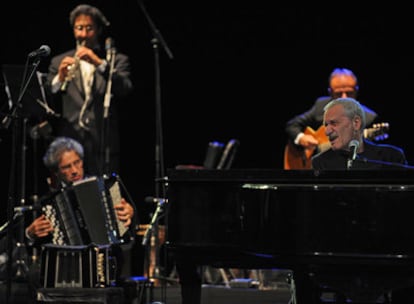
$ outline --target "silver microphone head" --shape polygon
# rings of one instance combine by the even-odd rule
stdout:
[[[357,148],[356,149],[356,150],[358,149],[360,144],[358,140],[354,139],[350,141],[348,145],[349,149]]]
[[[357,155],[357,153],[360,143],[359,141],[354,139],[353,141],[352,139],[348,145],[350,152],[350,158],[353,160],[355,160]]]

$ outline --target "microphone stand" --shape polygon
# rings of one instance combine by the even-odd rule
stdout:
[[[11,165],[10,169],[8,195],[7,214],[8,222],[12,224],[14,216],[14,207],[19,200],[21,205],[25,205],[25,174],[26,160],[25,156],[26,128],[27,118],[21,119],[22,100],[29,84],[40,63],[40,57],[36,57],[36,59],[32,64],[32,70],[26,79],[26,68],[22,81],[17,102],[13,104],[9,115],[5,116],[1,123],[2,129],[8,129],[13,121],[12,140]],[[17,267],[16,274],[16,279],[22,279],[27,273],[28,269],[26,263],[20,254],[25,250],[24,243],[24,220],[19,222],[17,235],[18,259],[16,262]],[[6,303],[9,303],[11,292],[12,269],[13,263],[13,229],[7,229],[7,265],[6,298]],[[20,159],[18,159],[20,167],[18,168],[16,159],[17,151],[17,144],[21,144]],[[21,186],[18,194],[16,190],[16,184]],[[20,175],[15,174],[17,169],[20,169]],[[21,135],[19,143],[18,133]],[[28,59],[25,66],[28,67]]]
[[[353,162],[354,160],[352,158],[348,158],[347,163],[347,170],[350,170],[352,168]]]
[[[142,245],[146,246],[150,235],[152,233],[154,226],[156,223],[158,219],[160,213],[162,213],[164,204],[165,204],[166,200],[167,199],[159,199],[158,201],[156,210],[152,217],[151,221],[143,237],[142,244]]]
[[[33,179],[33,192],[31,196],[32,203],[35,208],[40,206],[39,201],[38,203],[39,198],[38,193],[38,165],[37,167],[38,159],[38,136],[32,136],[33,152],[33,175],[32,173]],[[39,253],[36,247],[34,246],[33,245],[31,259],[31,263],[37,263],[38,259]],[[37,218],[40,214],[36,211],[33,211],[33,218]]]
[[[101,173],[104,174],[109,173],[110,154],[109,141],[109,131],[110,127],[109,122],[109,111],[111,99],[112,79],[114,70],[116,50],[113,46],[108,52],[110,52],[109,74],[106,88],[106,92],[104,98],[104,107],[102,127],[103,127],[101,134]]]
[[[138,3],[150,27],[153,37],[151,41],[154,53],[155,85],[155,129],[156,127],[155,134],[156,137],[155,142],[155,197],[165,197],[165,186],[163,180],[165,174],[163,154],[163,142],[161,108],[161,94],[160,75],[159,52],[158,47],[160,43],[170,60],[173,59],[173,55],[165,41],[149,15],[142,0],[137,0]],[[159,273],[159,251],[158,218],[153,221],[152,233],[155,241],[154,245],[156,253],[155,269],[154,273]],[[162,280],[162,286],[165,294],[165,280]],[[149,274],[150,278],[154,274]],[[158,212],[154,213],[158,216]]]

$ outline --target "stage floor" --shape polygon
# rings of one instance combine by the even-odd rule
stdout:
[[[271,290],[260,290],[256,288],[230,288],[219,285],[216,286],[212,285],[203,285],[202,292],[202,299],[201,304],[281,304],[288,304],[291,298],[290,291],[288,288],[282,288]],[[154,287],[154,297],[153,302],[160,302],[164,304],[181,304],[180,288],[178,285],[170,286],[165,288],[159,287]]]
[[[202,292],[202,300],[201,304],[229,304],[233,303],[242,304],[288,304],[290,299],[290,290],[287,288],[281,288],[273,290],[260,290],[256,288],[230,288],[220,285],[203,285]],[[181,304],[180,286],[178,284],[165,287],[153,287],[153,298],[151,302],[150,299],[141,300],[141,303],[134,301],[128,304],[148,304],[152,303],[163,304]],[[24,304],[33,303],[33,299],[29,299],[27,293],[27,287],[25,284],[21,284],[17,287],[13,284],[12,296],[8,299],[10,304]],[[0,288],[1,299],[0,303],[5,303],[4,285],[3,288]]]

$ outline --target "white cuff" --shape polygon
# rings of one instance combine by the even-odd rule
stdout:
[[[62,84],[59,80],[59,76],[60,75],[56,74],[52,81],[51,85],[51,89],[52,93],[55,93],[59,91],[62,85]]]
[[[300,132],[296,137],[294,141],[294,142],[296,145],[300,145],[299,140],[300,142],[300,140],[305,134],[302,132]]]
[[[106,60],[102,60],[104,61],[98,66],[97,67],[98,71],[102,73],[104,73],[108,65],[108,62]]]

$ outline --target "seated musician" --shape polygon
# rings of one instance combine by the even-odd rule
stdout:
[[[324,170],[379,170],[406,167],[407,161],[403,149],[389,144],[379,144],[371,142],[363,137],[363,133],[366,123],[365,113],[360,103],[356,100],[352,98],[340,98],[330,101],[324,108],[324,118],[325,134],[329,138],[330,146],[328,150],[319,153],[312,157],[312,169],[317,171]],[[297,303],[320,303],[320,289],[318,285],[312,281],[310,274],[306,273],[294,272]]]
[[[407,161],[404,152],[401,148],[387,144],[378,144],[365,139],[363,134],[366,123],[365,113],[360,103],[356,100],[352,98],[339,98],[333,100],[324,107],[324,119],[325,133],[329,140],[330,144],[330,148],[312,157],[312,168],[315,170],[342,170],[354,168],[361,169],[384,169],[407,165]],[[353,163],[349,164],[350,156],[350,152],[355,154]],[[350,151],[351,142],[355,143],[355,151]]]
[[[69,185],[74,182],[83,179],[87,177],[84,172],[83,163],[84,154],[82,145],[73,139],[66,137],[57,137],[50,145],[44,156],[43,160],[45,165],[57,179],[57,183],[52,186],[63,187]],[[50,237],[54,228],[51,222],[42,214],[31,223],[26,229],[26,235],[29,239],[34,240],[46,237]],[[125,227],[130,227],[134,219],[134,207],[122,197],[121,202],[115,206],[116,212],[119,219],[124,222]]]
[[[43,158],[43,162],[57,180],[52,186],[52,191],[56,191],[55,187],[60,188],[71,185],[72,183],[86,178],[83,165],[84,151],[82,145],[78,142],[71,138],[65,137],[57,137],[49,146]],[[30,240],[30,244],[34,246],[52,242],[52,235],[55,228],[51,222],[44,213],[35,219],[25,230],[26,237]],[[117,217],[122,221],[125,227],[129,227],[129,231],[123,235],[126,243],[132,240],[135,234],[134,227],[136,227],[135,214],[133,205],[122,198],[120,202],[114,206]],[[116,259],[118,266],[122,265],[122,261],[118,261],[118,258],[122,259],[122,255]]]

